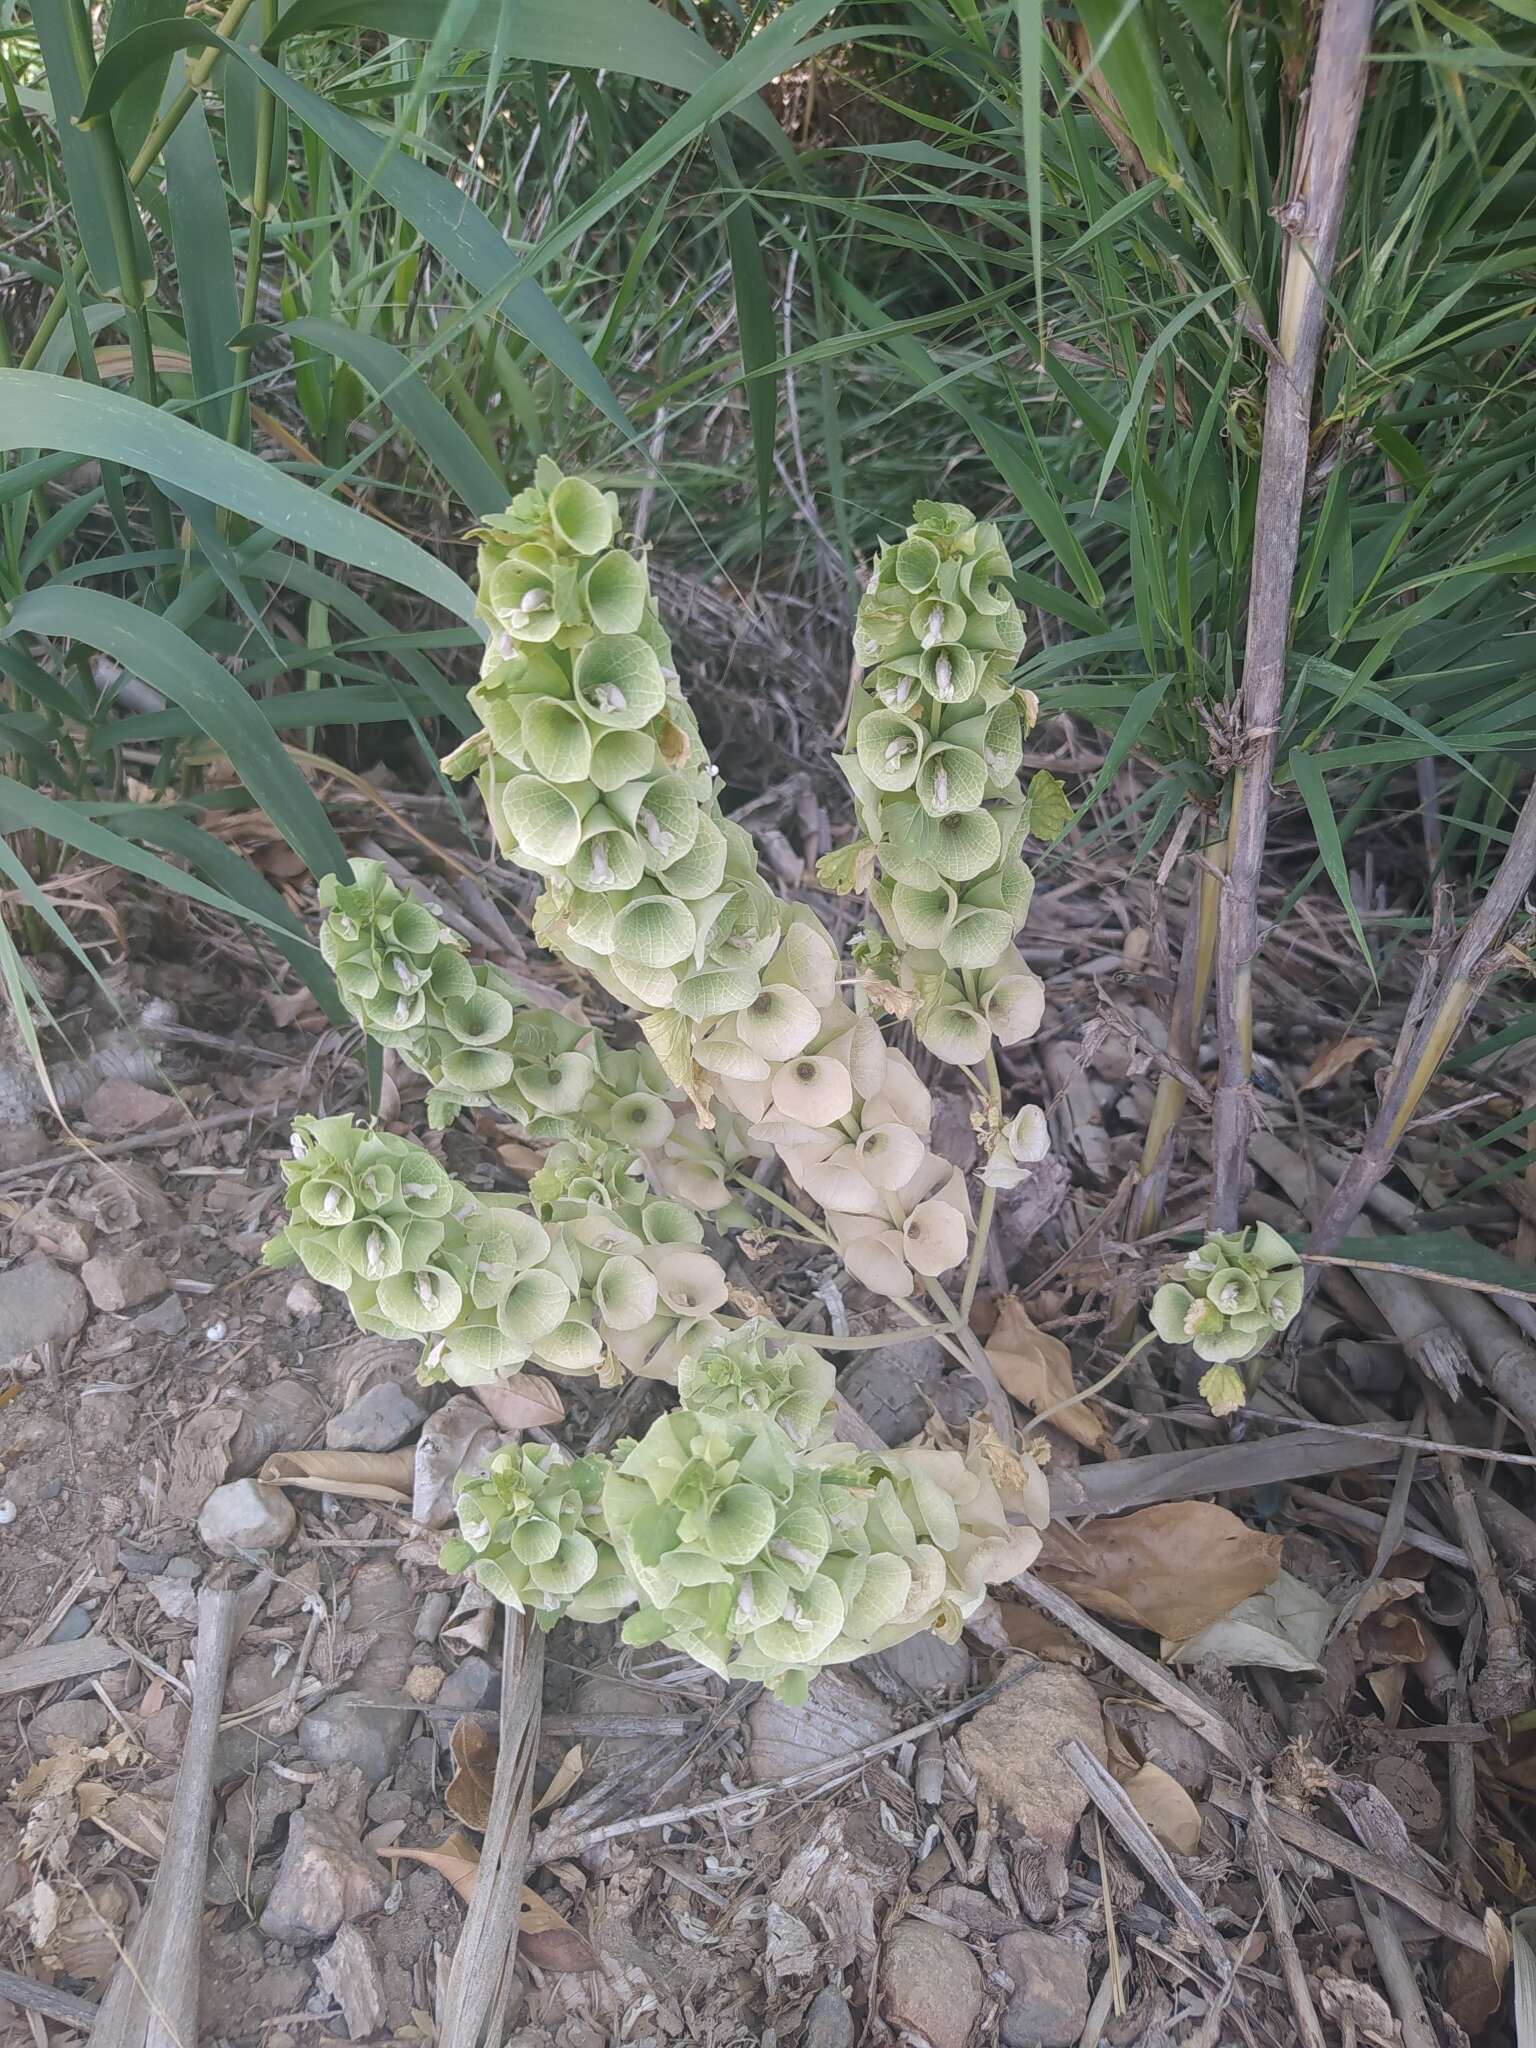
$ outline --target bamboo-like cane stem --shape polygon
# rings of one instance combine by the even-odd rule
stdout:
[[[1373,0],[1324,0],[1303,135],[1298,150],[1287,223],[1294,236],[1286,250],[1277,341],[1269,370],[1255,525],[1243,676],[1239,759],[1232,780],[1228,876],[1223,890],[1218,965],[1219,1076],[1213,1107],[1212,1228],[1235,1229],[1251,1122],[1252,972],[1260,941],[1258,897],[1266,841],[1270,790],[1284,699],[1285,669],[1307,468],[1312,400],[1325,324],[1327,296],[1367,72]]]

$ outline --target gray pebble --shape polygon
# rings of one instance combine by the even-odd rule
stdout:
[[[421,1429],[429,1409],[425,1390],[390,1381],[375,1383],[326,1425],[325,1446],[334,1450],[382,1452],[396,1448]]]
[[[73,1273],[47,1259],[34,1256],[0,1275],[0,1365],[7,1365],[50,1344],[62,1344],[83,1330],[89,1313],[85,1288]]]

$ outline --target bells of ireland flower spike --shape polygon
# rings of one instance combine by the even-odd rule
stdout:
[[[797,1344],[768,1324],[751,1322],[718,1343],[698,1349],[682,1361],[677,1379],[681,1405],[700,1416],[740,1408],[772,1418],[797,1450],[806,1450],[827,1436],[827,1419],[835,1388],[835,1372],[827,1360],[807,1345]]]
[[[852,703],[849,750],[840,763],[853,791],[864,837],[851,860],[843,849],[822,864],[824,885],[843,891],[863,885],[896,949],[901,985],[918,996],[915,1026],[924,1046],[948,1062],[971,1065],[1032,1029],[1019,1024],[1017,992],[988,1001],[976,981],[1004,969],[1028,911],[1034,879],[1021,854],[1036,807],[1017,782],[1035,701],[1012,680],[1025,637],[1022,616],[1005,580],[1013,573],[997,527],[952,504],[918,503],[905,539],[883,548],[861,604],[855,631],[855,657],[866,671]]]
[[[1169,1270],[1154,1297],[1150,1318],[1159,1337],[1170,1344],[1190,1344],[1198,1357],[1217,1366],[1233,1366],[1255,1355],[1273,1335],[1287,1327],[1301,1309],[1303,1289],[1302,1269],[1296,1252],[1272,1227],[1262,1222],[1243,1232],[1213,1235],[1182,1264]],[[1224,1379],[1216,1391],[1227,1399],[1232,1390]]]
[[[636,1596],[607,1537],[602,1515],[603,1461],[590,1457],[564,1462],[554,1446],[508,1444],[494,1454],[484,1477],[459,1477],[456,1501],[460,1535],[444,1544],[440,1559],[444,1570],[469,1573],[494,1597],[520,1612],[530,1612],[545,1631],[562,1617],[591,1622],[609,1621],[633,1604]]]

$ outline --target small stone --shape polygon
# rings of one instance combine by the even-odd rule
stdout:
[[[309,1279],[301,1278],[295,1280],[286,1292],[285,1307],[290,1316],[301,1319],[311,1318],[322,1313],[323,1303],[318,1290]]]
[[[421,1429],[430,1410],[426,1390],[389,1381],[374,1384],[325,1426],[326,1448],[349,1451],[384,1452],[398,1447]]]
[[[998,1949],[999,1961],[1015,1987],[1001,2020],[1002,2048],[1072,2048],[1081,2036],[1091,2001],[1084,1945],[1069,1931],[1054,1934],[1030,1930],[1003,1936]]]
[[[86,1291],[77,1276],[44,1257],[29,1258],[0,1276],[0,1365],[7,1365],[50,1344],[63,1344],[83,1330],[89,1313]]]
[[[350,1765],[358,1769],[370,1785],[376,1785],[395,1771],[408,1738],[414,1707],[404,1698],[398,1706],[390,1706],[350,1688],[331,1695],[305,1715],[298,1726],[298,1742],[306,1759],[323,1767]]]
[[[325,1420],[325,1408],[318,1395],[299,1379],[281,1377],[260,1390],[246,1406],[228,1449],[232,1476],[245,1477],[254,1475],[275,1451],[306,1449],[316,1438]]]
[[[438,1698],[446,1674],[436,1665],[417,1665],[408,1672],[405,1682],[405,1690],[410,1698],[422,1704],[429,1704]]]
[[[881,1976],[885,2016],[892,2026],[923,2048],[965,2048],[983,2004],[983,1981],[980,1968],[968,1948],[953,1935],[925,1921],[909,1920],[901,1922],[884,1941]]]
[[[198,1533],[205,1547],[218,1556],[278,1549],[293,1536],[297,1523],[296,1513],[282,1490],[246,1478],[220,1485],[209,1496],[198,1519]]]
[[[341,2008],[348,2037],[353,2041],[361,2041],[384,2027],[385,2001],[377,1960],[370,1944],[355,1926],[343,1924],[330,1948],[315,1963],[317,1981]]]
[[[445,1679],[436,1696],[438,1706],[464,1713],[494,1707],[499,1689],[499,1675],[485,1658],[473,1653],[465,1657]]]
[[[22,1212],[16,1220],[17,1228],[32,1240],[40,1252],[74,1267],[82,1264],[90,1255],[94,1240],[92,1229],[51,1198],[44,1197]]]
[[[133,1576],[151,1577],[164,1574],[171,1560],[169,1552],[143,1548],[119,1540],[117,1549],[118,1563],[122,1570]]]
[[[59,1644],[82,1640],[90,1631],[92,1618],[86,1607],[76,1605],[68,1609],[47,1639],[50,1644]]]
[[[81,1275],[92,1302],[98,1310],[114,1313],[137,1307],[164,1293],[169,1283],[159,1266],[146,1254],[136,1248],[117,1252],[96,1254],[82,1265]]]
[[[838,1988],[828,1985],[816,1994],[807,2012],[801,2048],[853,2048],[855,2037],[854,2021],[847,2000]]]
[[[134,1318],[132,1326],[135,1335],[151,1335],[172,1338],[182,1335],[187,1327],[187,1315],[181,1299],[176,1293],[170,1293],[160,1302],[145,1310]]]
[[[33,1745],[47,1755],[58,1755],[70,1748],[89,1748],[102,1741],[107,1732],[109,1721],[108,1711],[95,1700],[63,1700],[41,1709],[33,1716],[28,1733]]]
[[[1107,1762],[1102,1713],[1095,1691],[1081,1674],[1062,1668],[1043,1665],[1016,1678],[962,1729],[959,1746],[982,1791],[1014,1818],[1031,1839],[1063,1857],[1089,1798],[1086,1790],[1060,1752],[1068,1740],[1079,1738],[1101,1763]]]
[[[379,1859],[366,1849],[355,1830],[335,1813],[307,1808],[292,1817],[282,1864],[260,1921],[261,1931],[274,1940],[296,1943],[330,1939],[342,1925],[382,1909],[390,1889],[388,1874]]]

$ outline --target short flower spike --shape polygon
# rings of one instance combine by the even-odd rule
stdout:
[[[1181,1265],[1170,1269],[1153,1299],[1151,1318],[1155,1331],[1166,1343],[1191,1345],[1197,1356],[1218,1366],[1234,1366],[1256,1354],[1273,1335],[1287,1327],[1302,1307],[1303,1277],[1298,1255],[1280,1234],[1262,1221],[1249,1231],[1211,1237]],[[1217,1392],[1221,1399],[1231,1395],[1230,1383],[1223,1378]]]

